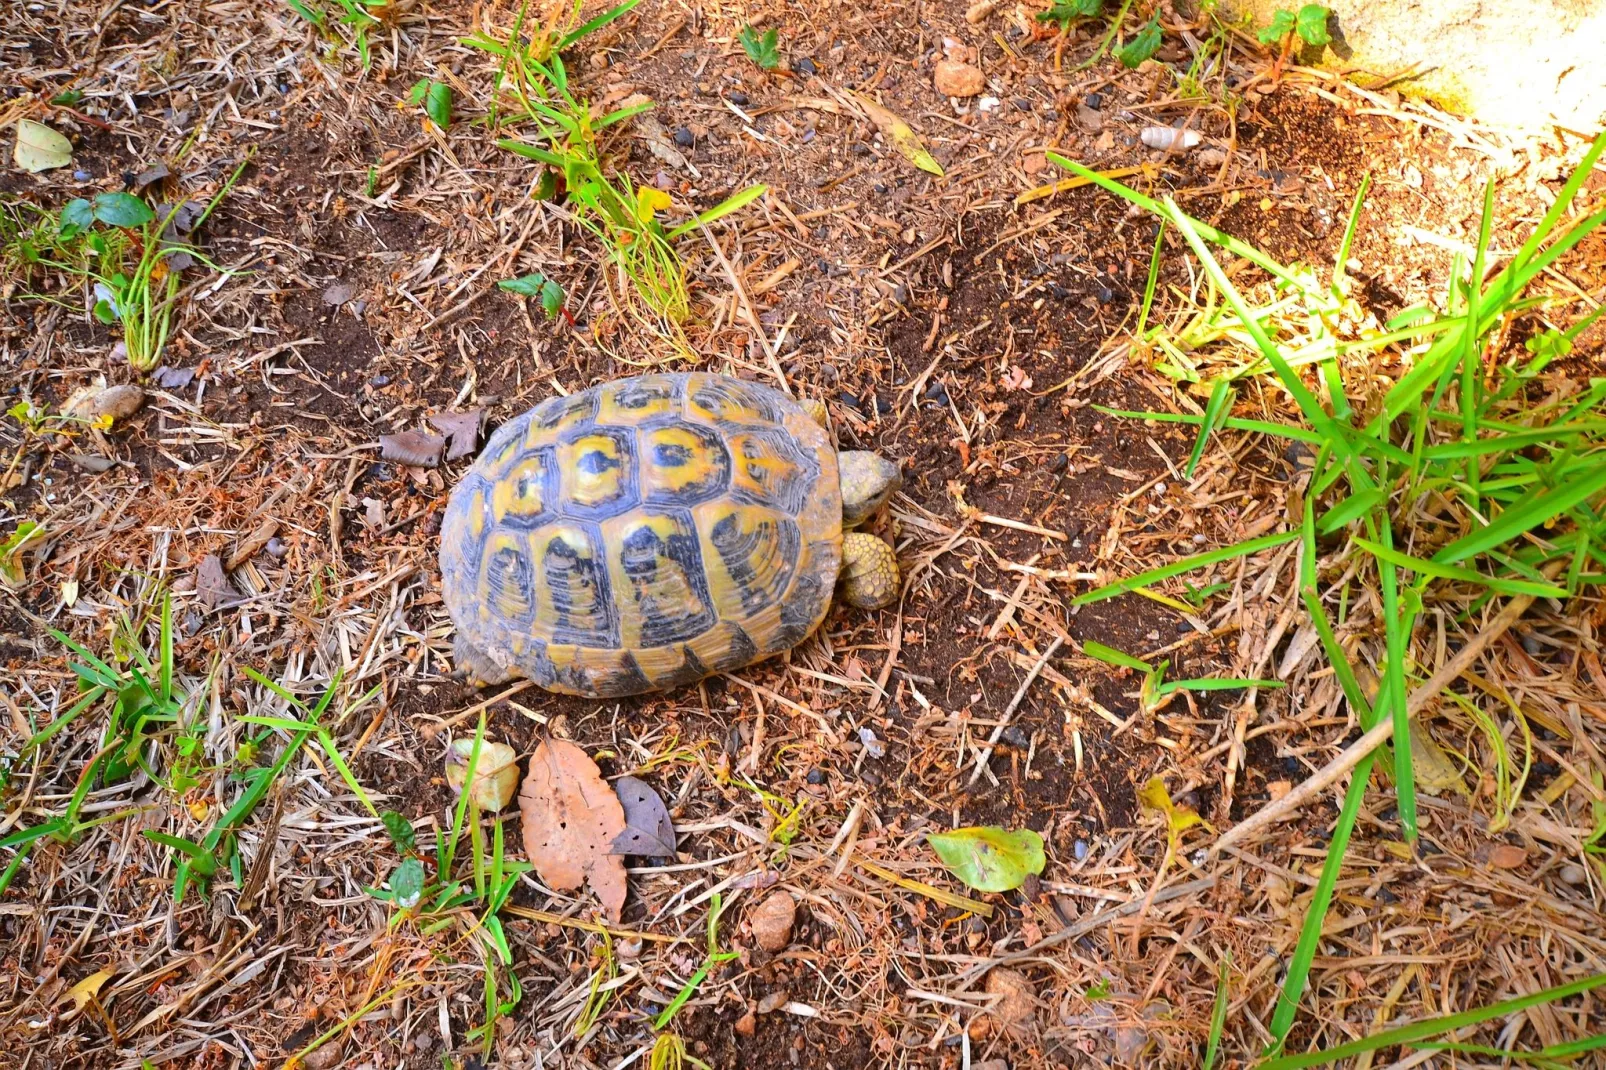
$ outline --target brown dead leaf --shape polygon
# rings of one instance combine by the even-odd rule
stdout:
[[[609,853],[613,841],[626,829],[624,811],[615,793],[603,779],[598,768],[581,747],[563,740],[548,740],[536,749],[520,794],[524,847],[542,880],[555,890],[575,890],[588,882],[612,921],[619,921],[628,886],[623,858]]]
[[[462,412],[444,412],[428,417],[428,423],[447,439],[446,460],[454,460],[471,456],[478,450],[484,411],[481,407]]]
[[[270,519],[265,521],[240,541],[235,547],[225,565],[225,571],[234,571],[264,548],[278,531],[279,523],[276,519]]]
[[[208,609],[214,609],[238,599],[239,594],[231,585],[221,559],[216,554],[208,554],[202,560],[196,570],[195,581],[197,595]]]
[[[380,436],[381,457],[386,460],[404,465],[431,468],[438,466],[446,440],[439,436],[419,431],[406,431],[400,433]]]

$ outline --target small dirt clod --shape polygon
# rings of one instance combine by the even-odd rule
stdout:
[[[796,913],[796,903],[792,896],[784,890],[776,889],[754,910],[749,922],[755,941],[763,950],[773,953],[784,950],[791,940]]]

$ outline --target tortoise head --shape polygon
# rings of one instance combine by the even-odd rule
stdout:
[[[872,452],[864,451],[844,451],[838,454],[844,527],[853,528],[867,520],[901,487],[901,473],[898,465]]]

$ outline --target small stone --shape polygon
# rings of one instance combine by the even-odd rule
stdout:
[[[784,989],[769,993],[760,1000],[756,1007],[756,1013],[760,1015],[770,1014],[781,1008],[789,999],[788,993]]]
[[[328,1070],[340,1063],[342,1052],[341,1042],[335,1041],[313,1051],[304,1056],[299,1060],[299,1064],[309,1070]]]
[[[973,65],[944,59],[936,64],[934,72],[934,84],[938,92],[945,96],[965,98],[976,96],[982,92],[985,87],[985,80],[982,71]]]
[[[774,953],[784,950],[791,941],[796,914],[796,903],[792,896],[784,890],[777,889],[755,908],[750,918],[749,925],[756,942],[763,950]]]
[[[744,92],[737,90],[728,94],[728,101],[739,106],[745,106],[749,104],[749,96]]]
[[[972,1070],[1010,1070],[1010,1066],[1006,1059],[1000,1058],[973,1062],[971,1065]]]
[[[1086,95],[1083,101],[1086,107],[1095,111],[1100,110],[1102,103],[1102,94],[1098,92],[1094,92]]]
[[[89,172],[81,170],[75,170],[73,173],[74,180],[80,182],[87,182],[91,180],[93,176]]]
[[[1002,1030],[1017,1036],[1027,1033],[1035,1015],[1035,1003],[1030,982],[1020,973],[999,966],[988,973],[986,984],[986,993],[1000,998],[991,1007],[989,1015]]]
[[[92,421],[106,418],[113,425],[134,415],[144,403],[146,393],[140,387],[128,384],[96,388],[87,388],[76,393],[63,408],[64,415]]]
[[[1523,865],[1526,860],[1526,850],[1520,846],[1511,844],[1501,844],[1496,846],[1489,852],[1488,861],[1491,866],[1501,869],[1515,869]]]
[[[795,73],[801,76],[814,76],[817,72],[817,67],[814,61],[810,57],[804,56],[793,62],[792,68]]]
[[[825,784],[828,778],[827,773],[819,767],[815,767],[810,769],[807,775],[807,782],[811,785],[819,786]]]
[[[1096,296],[1098,301],[1103,304],[1111,304],[1115,299],[1115,293],[1111,288],[1104,286],[1099,286],[1096,291]]]
[[[1073,855],[1077,861],[1081,861],[1085,860],[1089,852],[1089,846],[1085,840],[1079,839],[1073,843]]]
[[[1002,742],[1006,745],[1017,750],[1025,751],[1030,748],[1031,740],[1028,734],[1018,726],[1010,725],[1005,727],[1000,736]]]
[[[1562,866],[1559,871],[1560,880],[1570,885],[1581,886],[1587,882],[1587,874],[1584,868],[1576,863],[1569,863]]]
[[[749,1010],[738,1019],[734,1026],[735,1032],[739,1035],[746,1037],[752,1037],[756,1030],[756,1016],[753,1011]]]
[[[675,143],[679,146],[685,148],[692,147],[695,143],[695,137],[691,130],[683,125],[676,128],[672,135]]]

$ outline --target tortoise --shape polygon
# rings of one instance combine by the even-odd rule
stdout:
[[[871,452],[836,450],[820,402],[800,402],[760,384],[708,373],[633,376],[546,401],[499,428],[451,494],[440,534],[444,602],[456,626],[455,659],[459,672],[482,687],[522,676],[549,690],[592,697],[613,697],[674,688],[775,655],[801,642],[822,622],[835,592],[852,607],[879,609],[898,595],[898,572],[893,547],[875,535],[853,530],[872,516],[902,484],[898,465]]]

